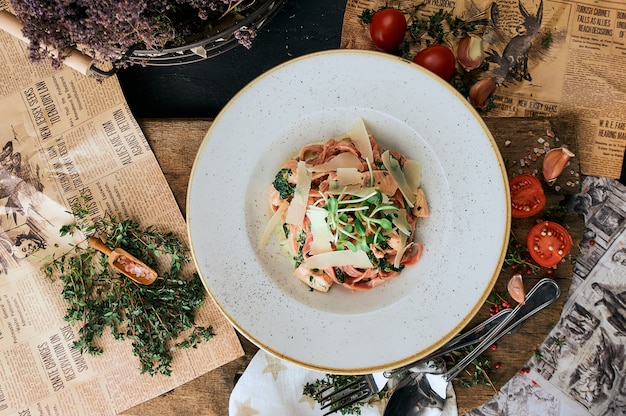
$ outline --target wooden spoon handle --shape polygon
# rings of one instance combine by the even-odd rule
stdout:
[[[102,242],[99,238],[93,237],[89,237],[88,240],[90,246],[103,253],[108,256],[112,253],[112,250]]]

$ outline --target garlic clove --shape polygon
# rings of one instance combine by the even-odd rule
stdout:
[[[482,38],[474,35],[468,35],[459,42],[457,49],[457,58],[461,66],[468,72],[481,66],[483,59],[483,52],[482,47],[483,45]]]
[[[522,305],[525,303],[525,291],[523,283],[522,275],[518,273],[512,276],[508,283],[507,288],[509,295],[517,302]]]
[[[552,186],[567,165],[570,159],[575,156],[567,147],[553,148],[545,154],[542,169],[543,178],[549,186]]]
[[[484,106],[488,99],[493,93],[497,89],[497,84],[493,81],[489,79],[482,79],[473,84],[469,92],[469,99],[471,104],[476,108],[480,109]]]

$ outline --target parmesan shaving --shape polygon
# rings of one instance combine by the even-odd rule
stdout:
[[[309,192],[310,192],[312,176],[308,170],[304,161],[299,161],[297,166],[296,177],[296,184],[293,197],[288,208],[285,223],[296,225],[302,225],[305,215],[307,207]]]
[[[352,267],[365,269],[374,267],[367,255],[364,251],[357,251],[344,250],[340,251],[335,251],[314,255],[305,259],[306,267],[313,270],[314,269],[322,270],[333,267],[354,266]]]
[[[329,212],[322,208],[312,206],[307,210],[306,214],[310,221],[310,228],[312,235],[311,254],[317,254],[332,251],[332,247],[330,243],[333,238],[326,221]]]
[[[328,161],[314,166],[308,166],[309,172],[322,172],[335,171],[339,168],[353,168],[358,169],[362,167],[362,163],[357,156],[351,153],[344,152],[339,154]]]
[[[404,164],[404,171],[408,186],[415,193],[421,185],[421,181],[422,167],[421,163],[415,160],[407,159]]]
[[[407,237],[404,233],[400,233],[399,236],[399,246],[397,247],[397,251],[394,260],[394,266],[395,268],[399,268],[401,263],[402,258],[407,248]]]
[[[346,168],[337,168],[336,172],[337,174],[336,181],[337,179],[337,185],[342,188],[351,185],[356,185],[362,183],[363,179],[363,174],[356,169],[357,168],[348,167]]]
[[[392,157],[389,151],[387,149],[381,156],[382,161],[385,166],[392,176],[397,183],[399,188],[407,203],[412,209],[416,199],[415,195],[408,185],[406,177],[399,163],[396,159]]]
[[[275,212],[266,226],[262,235],[259,241],[259,247],[262,248],[267,244],[271,235],[273,231],[278,225],[283,223],[283,217],[289,205],[285,202],[286,203],[281,204]]]
[[[399,209],[398,212],[398,216],[392,220],[393,223],[398,229],[400,231],[407,236],[411,236],[411,227],[406,217],[406,210],[404,209]]]
[[[349,129],[348,128],[347,134],[355,145],[357,149],[360,153],[362,158],[368,160],[370,163],[373,162],[373,153],[368,133],[363,120],[359,117]]]

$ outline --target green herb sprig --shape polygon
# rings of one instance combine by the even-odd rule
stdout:
[[[519,242],[513,233],[511,233],[507,253],[504,261],[503,268],[509,267],[515,271],[524,274],[535,274],[539,272],[540,268],[532,259],[528,251],[526,244]]]
[[[463,37],[477,30],[477,25],[475,21],[466,21],[442,9],[428,16],[420,16],[423,7],[427,4],[423,3],[414,7],[409,16],[409,23],[407,31],[412,39],[419,42],[426,37],[427,44],[440,44],[444,43],[450,35],[457,38]]]
[[[469,388],[478,385],[490,386],[495,389],[494,385],[490,377],[490,375],[494,368],[493,364],[489,358],[483,355],[480,355],[472,361],[470,365],[466,368],[462,374],[455,379],[462,387]],[[447,354],[443,358],[446,363],[448,368],[451,368],[473,350],[474,346],[469,346],[460,350]]]
[[[64,320],[79,326],[79,336],[74,345],[79,351],[96,355],[104,352],[98,342],[107,327],[116,340],[131,340],[133,354],[139,358],[141,373],[171,375],[172,351],[183,348],[195,348],[200,342],[209,340],[215,335],[211,326],[206,327],[195,325],[194,312],[204,302],[204,290],[197,272],[188,277],[182,270],[189,261],[185,247],[172,233],[165,233],[149,228],[142,228],[132,220],[118,221],[114,216],[106,215],[104,219],[93,221],[86,220],[87,212],[79,202],[72,210],[77,222],[61,227],[61,236],[77,233],[100,236],[110,248],[122,248],[159,272],[157,280],[152,285],[141,285],[114,271],[108,266],[107,257],[86,245],[76,245],[68,252],[44,264],[43,269],[47,276],[60,279],[64,284],[62,294],[68,305]],[[170,267],[164,271],[165,266],[159,267],[159,259]]]

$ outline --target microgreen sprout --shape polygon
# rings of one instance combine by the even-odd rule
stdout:
[[[398,208],[393,205],[383,203],[383,195],[380,191],[376,190],[363,196],[348,195],[345,191],[336,197],[331,195],[326,197],[324,209],[328,211],[327,223],[333,237],[333,241],[337,249],[348,249],[354,251],[359,250],[367,252],[371,251],[371,245],[378,247],[389,239],[384,233],[392,232],[395,226],[393,222],[397,217]]]

